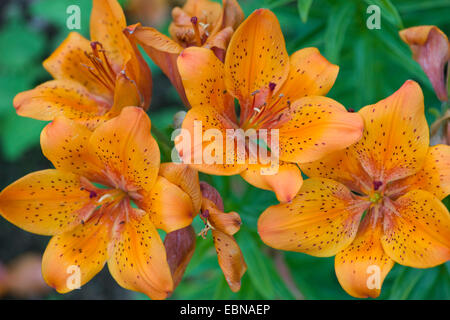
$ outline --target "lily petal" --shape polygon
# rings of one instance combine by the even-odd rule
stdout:
[[[396,181],[391,185],[389,186],[389,190],[395,193],[396,191],[404,193],[417,189],[428,191],[435,195],[438,199],[442,200],[450,194],[450,146],[446,145],[437,145],[429,148],[423,167],[415,174],[404,179]]]
[[[234,31],[231,27],[226,27],[228,28],[223,29],[217,33],[209,37],[208,38],[206,42],[203,46],[205,48],[211,49],[214,53],[215,56],[222,62],[224,62],[225,58],[226,50],[228,46],[228,44]]]
[[[176,185],[184,191],[191,198],[193,211],[194,215],[200,211],[202,198],[199,179],[197,171],[193,169],[189,166],[184,164],[172,163],[164,163],[160,165],[159,175],[165,178],[172,183]]]
[[[241,108],[245,107],[247,102],[251,101],[251,93],[262,88],[268,88],[271,82],[275,84],[277,89],[281,86],[289,74],[289,58],[285,46],[284,38],[278,21],[276,17],[270,10],[264,9],[258,9],[251,14],[239,27],[235,32],[228,47],[225,62],[225,70],[226,74],[225,81],[228,92],[238,99],[241,104]]]
[[[176,137],[175,141],[175,145],[183,162],[204,173],[220,175],[233,175],[241,172],[246,166],[246,158],[245,150],[240,150],[237,146],[236,140],[227,139],[227,129],[236,129],[237,125],[222,113],[218,112],[213,105],[206,105],[201,108],[193,108],[187,113],[183,122],[181,134]]]
[[[152,60],[163,72],[169,79],[174,87],[178,91],[179,95],[186,107],[190,107],[189,103],[186,96],[179,72],[178,73],[177,60],[178,56],[183,49],[180,45],[155,29],[150,27],[144,27],[137,25],[132,29],[133,38],[137,43],[141,45],[144,50]]]
[[[177,59],[178,69],[181,76],[188,100],[193,108],[197,107],[201,108],[205,106],[214,106],[217,112],[223,113],[232,121],[236,122],[236,118],[234,106],[234,99],[226,91],[224,79],[224,68],[223,64],[214,54],[211,50],[205,48],[195,47],[191,47],[184,50]]]
[[[280,154],[280,159],[289,162],[304,163],[317,160],[332,152],[346,148],[360,139],[363,131],[363,121],[360,115],[353,113],[349,113],[342,105],[330,98],[318,96],[308,96],[298,100],[290,107],[286,111],[286,115],[289,120],[283,123],[279,128]]]
[[[203,216],[207,218],[209,223],[211,224],[214,229],[229,235],[233,235],[238,232],[242,223],[239,214],[235,212],[231,212],[227,213],[223,212],[223,210],[218,208],[213,201],[203,197],[202,208],[202,212]]]
[[[450,58],[450,45],[447,36],[440,29],[435,26],[418,26],[402,30],[399,33],[402,40],[409,45],[413,53],[413,58],[419,63],[431,82],[438,98],[442,101],[448,101],[448,94],[445,81],[445,73],[444,69]]]
[[[98,161],[102,163],[107,174],[111,179],[110,183],[129,191],[145,190],[150,191],[156,181],[160,163],[160,154],[158,146],[155,140],[150,134],[151,125],[150,120],[143,109],[136,107],[125,107],[119,116],[106,122],[101,125],[94,131],[89,140],[89,147],[90,153],[97,156]]]
[[[375,298],[379,296],[384,279],[392,268],[394,263],[384,251],[380,241],[383,232],[382,223],[372,224],[369,217],[370,213],[364,219],[362,223],[355,239],[350,245],[336,255],[335,260],[335,268],[337,277],[344,290],[353,297],[364,298],[370,297]]]
[[[128,79],[134,82],[138,90],[140,99],[140,104],[137,105],[133,104],[129,104],[129,106],[140,106],[146,110],[149,108],[152,94],[152,90],[153,86],[152,80],[151,71],[147,63],[141,53],[134,38],[133,29],[134,31],[134,26],[128,26],[123,32],[127,37],[129,42],[133,49],[133,53],[130,58],[126,63],[124,69],[120,72],[126,74]]]
[[[404,265],[417,268],[427,268],[435,266],[450,260],[450,216],[448,211],[444,204],[437,198],[427,191],[419,190],[414,190],[397,199],[391,206],[390,210],[384,214],[384,234],[381,239],[384,250],[395,262]]]
[[[228,28],[226,27],[231,27],[235,30],[237,29],[240,24],[241,24],[245,17],[243,12],[239,4],[236,0],[222,0],[222,22],[221,29]]]
[[[64,117],[58,117],[44,128],[40,137],[43,154],[47,157],[57,169],[74,173],[85,177],[92,181],[96,181],[101,182],[101,176],[98,175],[101,171],[101,164],[95,161],[97,159],[89,153],[88,143],[92,132],[84,126],[68,119]]]
[[[116,86],[114,92],[114,103],[109,111],[110,119],[120,114],[123,108],[129,106],[144,106],[143,97],[141,97],[139,89],[136,82],[130,78],[126,75],[125,70],[117,75],[116,80]]]
[[[108,267],[111,274],[116,281],[123,287],[127,289],[142,292],[152,299],[164,299],[173,291],[173,282],[169,266],[167,262],[166,252],[164,246],[156,229],[150,220],[148,215],[144,215],[140,220],[132,218],[125,222],[123,229],[115,238],[113,244],[110,248],[110,257],[108,261]]]
[[[148,213],[152,222],[157,228],[162,229],[167,232],[171,232],[175,230],[183,228],[191,224],[194,216],[193,204],[189,195],[176,185],[170,182],[164,177],[158,176],[157,180],[151,191],[143,194],[143,200],[137,200],[137,203],[140,208]]]
[[[52,120],[58,116],[63,116],[81,123],[91,120],[95,122],[108,108],[106,102],[97,98],[90,93],[87,88],[74,81],[68,80],[52,80],[44,83],[31,90],[25,91],[18,94],[14,99],[13,103],[18,115],[35,119],[48,121]]]
[[[167,234],[164,240],[164,245],[166,250],[167,256],[167,260],[171,271],[175,289],[181,280],[188,265],[194,253],[195,248],[196,244],[196,234],[192,226],[189,226],[184,228],[171,232]]]
[[[220,194],[217,190],[217,189],[212,186],[204,181],[201,181],[200,184],[201,191],[203,199],[207,199],[213,202],[213,203],[220,211],[224,211],[224,205],[223,200]]]
[[[216,249],[219,264],[230,288],[234,292],[239,291],[241,286],[241,279],[247,269],[247,266],[243,257],[243,255],[238,245],[233,237],[222,232],[217,230],[213,230],[212,233],[214,242]]]
[[[309,177],[318,177],[330,179],[337,181],[343,184],[353,191],[360,193],[366,193],[371,191],[373,187],[372,181],[359,162],[357,154],[352,146],[348,147],[348,148],[334,152],[316,161],[305,163],[299,165],[303,173],[304,173]]]
[[[127,38],[123,32],[127,25],[124,13],[119,3],[115,0],[93,0],[92,12],[90,18],[90,32],[92,41],[98,41],[103,45],[106,51],[108,59],[111,59],[112,67],[116,72],[120,72],[121,69],[129,59],[133,50]]]
[[[424,102],[421,88],[416,82],[409,80],[404,83],[402,87],[389,97],[380,101],[373,105],[364,106],[358,113],[363,117],[365,127],[363,137],[355,146],[362,165],[367,172],[371,176],[373,181],[381,181],[385,183],[409,176],[420,170],[427,154],[429,143],[429,136],[428,127],[424,113]]]
[[[71,32],[68,36],[56,50],[43,63],[44,68],[57,80],[73,80],[84,86],[88,92],[102,97],[107,101],[111,102],[113,97],[112,92],[94,78],[92,76],[89,72],[88,67],[92,65],[91,60],[85,55],[92,51],[90,41],[79,34],[75,32]]]
[[[305,180],[300,191],[291,203],[281,204],[270,207],[263,212],[258,221],[258,231],[263,242],[276,249],[291,251],[302,252],[315,256],[323,257],[332,256],[349,245],[356,235],[362,214],[368,208],[369,204],[355,199],[347,188],[339,183],[329,179],[314,178]]]
[[[279,202],[290,202],[295,196],[301,188],[303,181],[300,169],[298,168],[296,164],[291,163],[281,162],[276,172],[267,174],[261,174],[261,172],[268,171],[271,169],[271,165],[251,164],[247,166],[249,167],[240,174],[247,182],[258,188],[274,191]]]
[[[34,233],[45,235],[55,235],[72,229],[90,217],[96,206],[94,201],[91,197],[91,193],[86,189],[79,176],[71,173],[51,169],[47,170],[39,171],[27,175],[16,181],[4,189],[0,194],[0,212],[3,217],[12,223],[25,230]]]
[[[109,232],[110,224],[104,223],[107,219],[100,220],[94,218],[70,231],[54,236],[50,241],[45,251],[42,262],[42,272],[44,279],[48,285],[54,288],[60,293],[66,293],[74,289],[78,289],[77,285],[82,286],[93,278],[96,274],[102,270],[107,260],[107,247],[109,240]],[[77,279],[78,275],[81,278]]]
[[[332,87],[337,77],[339,71],[339,67],[329,62],[326,58],[322,56],[317,48],[310,47],[299,50],[290,56],[290,67],[289,76],[279,91],[284,95],[283,100],[293,102],[301,98],[307,96],[325,96]],[[284,103],[280,101],[279,103]]]

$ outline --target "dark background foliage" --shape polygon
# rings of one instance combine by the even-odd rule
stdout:
[[[365,105],[373,103],[393,93],[408,79],[413,79],[420,83],[424,91],[427,118],[431,124],[442,111],[440,102],[436,99],[429,81],[419,66],[412,58],[408,47],[398,38],[398,31],[403,28],[418,25],[436,25],[450,36],[450,0],[423,1],[419,0],[263,0],[240,0],[246,16],[259,7],[270,8],[277,14],[284,32],[289,54],[308,46],[317,46],[326,58],[340,66],[339,76],[329,95],[347,107],[357,110]],[[183,280],[171,298],[176,299],[351,299],[338,284],[334,271],[334,258],[315,258],[304,254],[280,252],[269,248],[260,241],[256,229],[257,218],[266,207],[277,202],[272,193],[256,189],[247,184],[239,177],[214,177],[201,175],[203,179],[214,185],[224,197],[226,210],[239,212],[244,223],[236,237],[249,268],[243,278],[241,291],[235,294],[230,291],[220,270],[210,236],[205,240],[198,236],[196,251]],[[52,165],[42,156],[39,145],[40,130],[45,126],[44,122],[18,117],[12,105],[13,98],[18,92],[29,89],[50,78],[40,63],[62,42],[69,32],[66,26],[66,7],[74,3],[81,7],[81,33],[88,37],[91,0],[2,0],[0,7],[0,189],[29,172],[47,168]],[[396,265],[386,279],[380,299],[450,299],[450,262],[435,268],[422,270]],[[183,109],[182,104],[169,82],[155,65],[149,60],[153,75],[154,90],[149,114],[155,127],[170,137],[172,117],[175,112]],[[111,277],[106,268],[80,290],[64,295],[54,292],[30,298],[60,299],[146,299],[144,295],[120,288]],[[5,264],[26,252],[42,253],[49,238],[26,233],[0,218],[0,262]],[[163,5],[152,12],[152,21],[158,21],[158,27],[166,32],[170,19],[169,12],[174,5],[182,1],[154,1]],[[369,30],[366,26],[367,8],[372,3],[381,7],[381,29]],[[127,11],[128,24],[134,23],[138,19],[134,12]],[[194,224],[198,232],[203,226],[197,218]],[[133,0],[121,1],[126,10]]]

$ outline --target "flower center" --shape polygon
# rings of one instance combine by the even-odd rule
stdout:
[[[82,64],[82,66],[88,69],[90,75],[93,80],[99,83],[113,93],[114,91],[116,79],[116,73],[113,69],[100,42],[91,42],[91,46],[92,52],[85,52],[85,54],[91,62],[91,65]]]
[[[283,100],[283,94],[274,97],[274,92],[276,87],[275,83],[270,82],[267,88],[257,90],[252,93],[252,103],[241,112],[240,124],[243,129],[258,128],[275,128],[288,119],[284,111],[289,105],[289,100],[286,105]]]
[[[111,204],[115,204],[120,203],[123,199],[127,197],[127,193],[120,189],[111,189],[109,190],[108,190],[100,196],[97,200],[97,204],[100,205]]]
[[[382,201],[384,194],[384,188],[382,188],[383,184],[383,182],[381,181],[373,181],[373,190],[370,194],[369,197],[369,201],[370,201],[375,204],[379,203]]]
[[[369,201],[375,204],[380,203],[383,197],[383,195],[379,192],[376,192],[372,193],[369,197]]]

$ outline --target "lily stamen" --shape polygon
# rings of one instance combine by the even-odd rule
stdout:
[[[198,18],[194,16],[194,17],[190,18],[192,19],[190,20],[193,26],[194,31],[196,40],[198,46],[202,46],[202,42],[200,32],[198,25]]]

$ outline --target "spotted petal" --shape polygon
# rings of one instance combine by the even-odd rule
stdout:
[[[251,101],[251,93],[262,88],[268,88],[270,82],[274,83],[276,87],[280,87],[288,76],[289,70],[289,58],[285,46],[284,38],[278,21],[276,17],[270,10],[264,9],[258,9],[251,14],[239,27],[235,32],[231,40],[226,54],[225,65],[226,78],[225,78],[227,90],[241,102],[241,108],[245,106],[247,102]]]
[[[80,176],[71,173],[51,169],[47,170],[39,171],[27,175],[16,181],[4,189],[0,194],[0,212],[3,217],[12,223],[27,231],[39,234],[48,235],[58,234],[72,229],[90,217],[96,206],[89,190],[85,189]]]
[[[374,298],[378,297],[381,291],[382,283],[394,264],[390,257],[385,253],[381,244],[380,239],[383,233],[382,222],[372,223],[370,214],[364,218],[364,219],[353,242],[347,247],[336,255],[335,260],[335,268],[337,277],[341,285],[347,293],[355,297],[362,298],[370,297]]]
[[[442,200],[443,199],[450,194],[450,146],[444,145],[435,145],[437,146],[430,147],[426,156],[423,167],[415,174],[404,179],[396,181],[391,185],[389,187],[390,192],[394,194],[402,194],[417,189],[425,190],[431,192],[438,198]]]
[[[96,156],[98,161],[102,163],[105,171],[110,179],[110,184],[131,191],[143,190],[150,191],[156,181],[160,162],[160,152],[157,144],[150,132],[151,125],[150,120],[143,109],[135,107],[125,107],[119,116],[103,124],[96,129],[91,136],[89,142],[89,149],[90,153]]]
[[[108,109],[108,105],[105,100],[101,100],[96,96],[92,95],[86,87],[72,80],[52,80],[44,83],[31,90],[25,91],[18,94],[14,99],[13,103],[18,115],[46,121],[52,120],[58,116],[63,116],[81,123],[100,121],[101,115]]]
[[[278,167],[271,165],[250,164],[245,171],[240,174],[246,181],[255,186],[262,189],[274,191],[277,197],[280,202],[290,202],[298,192],[303,182],[303,180],[300,169],[296,165],[291,163],[282,162],[278,164]]]
[[[415,81],[407,80],[402,87],[389,97],[380,101],[373,105],[366,106],[358,112],[364,119],[364,133],[362,139],[355,145],[361,164],[374,181],[390,182],[416,173],[422,167],[428,150],[429,142],[428,126],[424,114],[424,104],[422,90]]]
[[[450,260],[450,216],[448,211],[442,202],[430,193],[422,190],[415,190],[408,193],[401,197],[390,206],[384,217],[384,234],[381,239],[384,250],[394,261],[400,264],[417,268],[427,268],[435,266]]]
[[[326,95],[333,85],[336,79],[339,70],[338,66],[331,63],[321,55],[318,49],[313,47],[309,48],[305,48],[297,51],[290,56],[290,71],[287,79],[279,91],[279,92],[283,94],[283,99],[278,103],[284,103],[288,101],[293,102],[305,96],[322,96]]]
[[[369,204],[355,199],[349,190],[341,184],[329,179],[313,178],[305,180],[302,187],[296,197],[289,203],[272,206],[265,210],[258,220],[258,231],[263,241],[268,245],[277,249],[300,252],[322,257],[331,256],[348,246],[355,238],[362,214],[368,208]]]
[[[97,273],[101,271],[107,260],[107,248],[109,240],[110,224],[106,223],[107,219],[94,218],[70,231],[54,236],[50,241],[44,253],[42,264],[42,270],[43,276],[48,285],[54,288],[61,293],[65,293],[78,288],[77,285],[82,286],[94,277]]]
[[[361,116],[357,114],[347,112],[344,106],[329,98],[318,96],[309,96],[300,99],[293,103],[285,112],[285,116],[289,119],[279,127],[280,154],[280,159],[289,162],[304,163],[317,160],[332,152],[346,148],[360,139],[362,135],[363,123]]]
[[[111,274],[116,281],[123,287],[127,289],[142,292],[153,299],[164,299],[173,291],[173,282],[169,266],[167,262],[166,252],[164,246],[156,229],[150,220],[147,214],[140,219],[132,218],[125,222],[121,231],[114,239],[109,251],[110,257],[108,261],[108,267]]]

